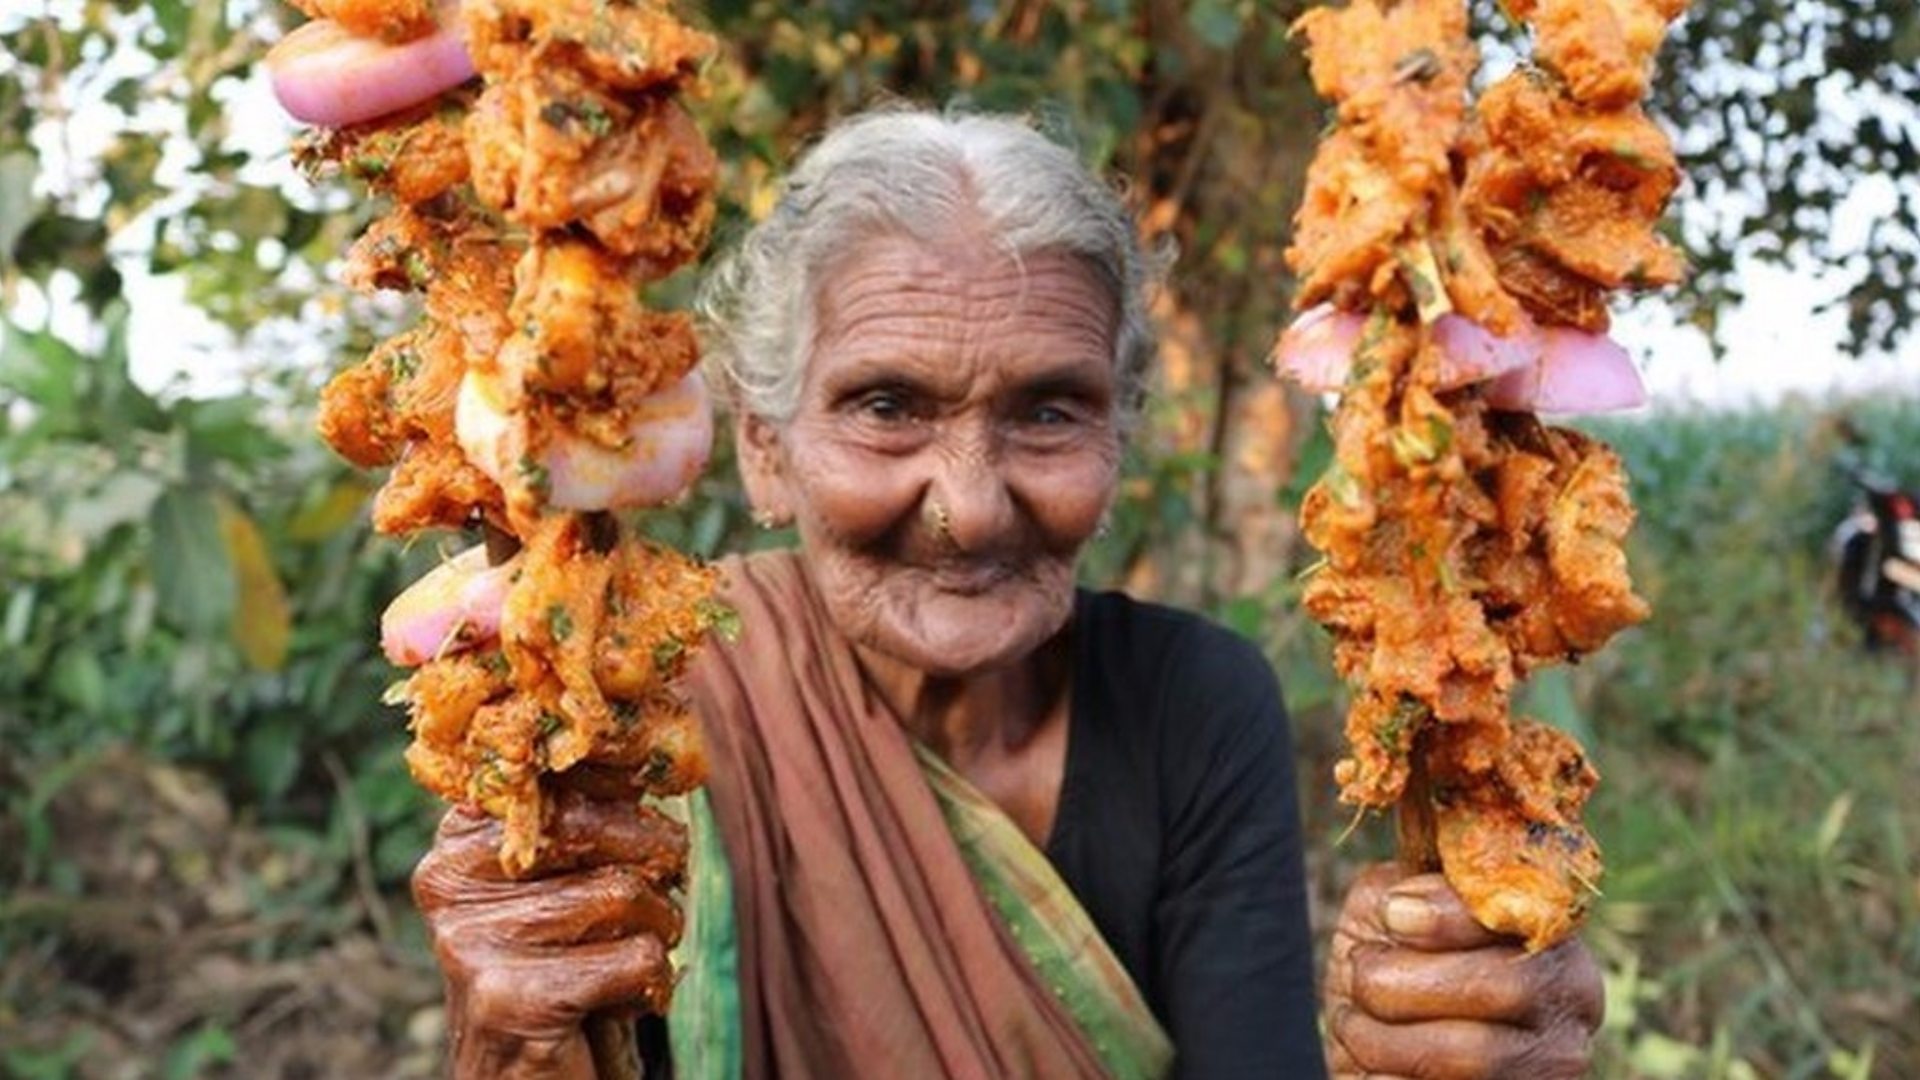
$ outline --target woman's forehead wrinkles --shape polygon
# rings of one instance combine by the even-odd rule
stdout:
[[[936,248],[902,238],[888,237],[866,243],[823,275],[818,295],[822,310],[858,303],[869,297],[914,297],[933,302],[964,300],[1001,303],[1033,295],[1082,308],[1088,313],[1111,321],[1114,315],[1111,292],[1081,258],[1065,251],[1046,251],[1023,256],[962,241],[949,248]]]
[[[968,317],[945,307],[937,313],[921,314],[894,309],[878,310],[860,319],[841,322],[822,338],[815,364],[826,358],[828,370],[817,372],[838,382],[857,373],[863,378],[883,372],[890,365],[905,371],[945,372],[960,378],[977,369],[1024,368],[1042,360],[1101,371],[1111,368],[1111,334],[1101,322],[1084,318],[1054,319]]]
[[[1051,350],[1074,349],[1104,356],[1111,351],[1115,312],[1112,300],[1094,276],[1071,255],[1049,254],[1022,261],[999,255],[992,262],[962,258],[952,268],[929,263],[927,253],[893,247],[869,248],[872,259],[845,264],[841,272],[825,279],[821,293],[820,342],[836,351],[887,348],[895,344],[962,346],[990,341],[1016,319],[1022,338]]]

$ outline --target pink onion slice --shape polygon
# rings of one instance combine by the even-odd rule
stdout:
[[[1527,326],[1504,338],[1459,315],[1446,315],[1434,322],[1434,333],[1443,355],[1441,387],[1451,388],[1491,379],[1487,399],[1497,409],[1563,414],[1605,412],[1639,407],[1646,402],[1646,389],[1626,350],[1606,337],[1562,327]],[[1342,389],[1365,326],[1365,317],[1323,305],[1304,313],[1283,333],[1272,358],[1278,373],[1314,392],[1333,392]]]
[[[1272,355],[1278,373],[1314,392],[1337,392],[1347,381],[1352,359],[1364,332],[1366,317],[1323,305],[1304,313],[1284,332]],[[1499,376],[1533,362],[1544,348],[1538,331],[1530,325],[1508,337],[1500,337],[1464,317],[1449,314],[1435,321],[1434,333],[1444,358],[1440,381],[1442,388],[1453,388]]]
[[[1295,381],[1312,393],[1336,392],[1344,385],[1366,321],[1363,316],[1342,311],[1328,304],[1313,308],[1299,316],[1283,333],[1273,352],[1271,359],[1279,376]]]
[[[508,589],[517,567],[517,557],[497,566],[488,566],[484,545],[469,549],[440,565],[402,592],[382,614],[382,649],[393,664],[410,667],[497,639]]]
[[[1488,387],[1487,400],[1496,409],[1557,414],[1609,412],[1635,408],[1647,403],[1646,388],[1626,349],[1605,336],[1551,326],[1541,331],[1543,354],[1538,364],[1513,371],[1497,379]]]
[[[666,504],[684,493],[706,465],[713,445],[713,420],[708,391],[701,375],[696,371],[674,386],[644,399],[637,407],[626,446],[614,449],[566,431],[556,431],[538,463],[546,484],[546,503],[557,509],[580,511],[613,510]],[[469,373],[462,385],[456,407],[456,434],[470,462],[500,483],[511,468],[518,468],[524,454],[523,437],[481,375]]]
[[[1535,362],[1541,355],[1544,347],[1539,331],[1530,324],[1513,334],[1503,337],[1462,316],[1450,314],[1438,319],[1434,325],[1434,338],[1441,348],[1443,359],[1440,381],[1441,387],[1449,389],[1497,377]]]
[[[302,122],[328,127],[341,127],[372,120],[427,101],[473,77],[475,69],[459,28],[456,4],[443,6],[440,28],[423,37],[397,45],[353,36],[331,20],[314,20],[291,31],[267,53],[266,62],[275,95],[288,113]]]

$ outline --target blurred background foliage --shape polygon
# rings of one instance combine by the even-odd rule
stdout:
[[[399,545],[369,535],[363,504],[373,481],[333,459],[309,429],[316,386],[409,316],[403,305],[342,294],[326,270],[370,210],[344,189],[310,189],[293,177],[256,62],[293,16],[261,0],[45,0],[0,12],[0,1076],[434,1075],[439,989],[403,887],[438,810],[405,776],[401,719],[378,701],[394,674],[373,645],[379,610],[458,538]],[[1905,782],[1920,766],[1910,672],[1862,652],[1829,595],[1823,542],[1852,497],[1832,468],[1831,406],[1723,414],[1665,414],[1596,426],[1628,456],[1643,516],[1632,554],[1657,618],[1581,668],[1537,680],[1529,706],[1593,744],[1608,778],[1593,812],[1610,860],[1608,895],[1590,935],[1610,974],[1603,1076],[1919,1076],[1920,810]],[[1310,778],[1337,757],[1339,703],[1318,631],[1296,616],[1294,510],[1326,453],[1316,402],[1281,390],[1259,363],[1286,314],[1286,226],[1321,114],[1284,30],[1298,6],[1237,0],[931,4],[723,0],[704,9],[729,46],[699,110],[727,165],[720,244],[768,206],[781,163],[837,116],[891,97],[1024,112],[1126,182],[1146,233],[1182,253],[1158,308],[1166,343],[1151,423],[1131,464],[1114,531],[1089,558],[1088,578],[1211,611],[1269,646],[1286,679]],[[1737,297],[1746,260],[1777,260],[1840,280],[1856,349],[1885,348],[1911,329],[1920,205],[1901,187],[1857,246],[1833,241],[1835,214],[1851,190],[1914,173],[1920,14],[1892,0],[1715,0],[1683,25],[1657,100],[1689,158],[1690,200],[1675,221],[1701,272],[1675,308],[1707,329]],[[231,392],[134,380],[142,337],[170,323],[225,327],[246,375]],[[724,452],[693,501],[650,522],[661,537],[708,555],[753,544]],[[1319,918],[1386,830],[1347,831],[1328,784],[1308,783]],[[1914,485],[1920,402],[1871,401],[1847,407],[1887,469]],[[137,308],[157,280],[185,300],[159,316]]]

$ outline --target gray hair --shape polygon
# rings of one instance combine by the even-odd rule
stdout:
[[[865,240],[894,234],[938,244],[957,224],[979,222],[990,242],[1017,258],[1059,250],[1081,256],[1112,290],[1119,316],[1114,357],[1122,431],[1130,430],[1143,402],[1146,372],[1157,345],[1146,306],[1169,258],[1143,252],[1133,220],[1116,192],[1085,169],[1071,152],[1019,119],[987,115],[947,115],[920,109],[888,109],[859,115],[834,127],[795,167],[776,206],[706,277],[698,302],[710,358],[742,407],[775,422],[790,420],[796,407],[813,336],[815,290],[835,259]]]

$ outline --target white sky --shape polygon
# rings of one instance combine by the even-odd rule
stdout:
[[[1725,406],[1774,401],[1791,394],[1898,392],[1920,399],[1920,337],[1909,333],[1898,353],[1851,361],[1838,347],[1845,333],[1845,314],[1817,310],[1839,290],[1814,272],[1747,260],[1739,267],[1746,303],[1722,315],[1726,355],[1716,363],[1704,334],[1678,322],[1666,305],[1654,299],[1619,309],[1613,335],[1635,354],[1656,404]],[[152,390],[171,383],[198,395],[238,390],[248,371],[286,362],[289,352],[304,352],[298,326],[267,327],[250,342],[238,342],[184,299],[184,280],[149,275],[133,238],[152,235],[149,227],[120,229],[124,257],[119,260],[131,310],[134,376]],[[299,190],[305,182],[293,174],[286,150],[295,127],[275,106],[259,72],[250,83],[227,96],[234,143],[255,155],[242,179]],[[120,114],[110,107],[81,100],[65,133],[42,131],[43,190],[51,190],[66,176],[79,175],[112,142]],[[1874,175],[1857,185],[1834,218],[1834,238],[1841,251],[1859,243],[1869,225],[1893,205],[1896,180]],[[53,329],[77,340],[87,329],[85,317],[69,296],[45,297],[25,287],[6,318],[30,329],[45,324],[51,311]],[[163,132],[180,120],[155,106],[134,121],[145,129]],[[187,180],[185,155],[169,155],[158,179],[171,186]],[[323,347],[311,344],[312,362],[323,366],[330,361]],[[145,59],[137,50],[123,50],[115,61]],[[88,80],[97,89],[111,84],[112,76]],[[1920,184],[1920,178],[1906,177],[1896,183]],[[148,213],[167,213],[165,202]],[[110,76],[142,73],[116,69]]]

